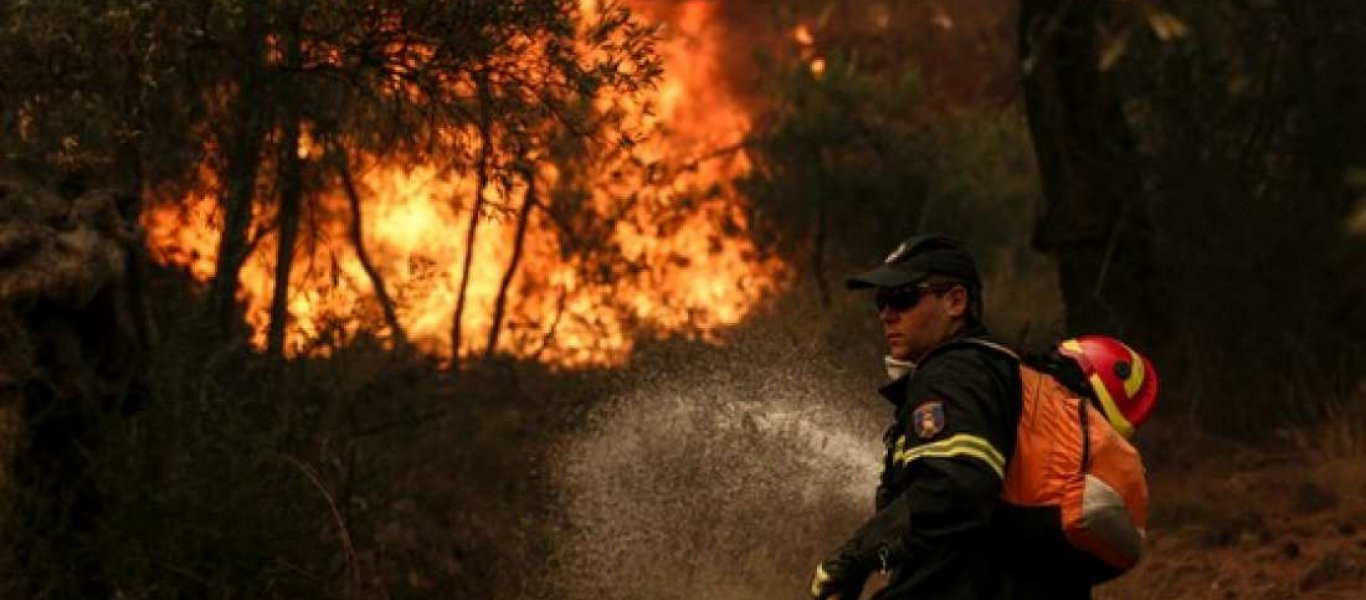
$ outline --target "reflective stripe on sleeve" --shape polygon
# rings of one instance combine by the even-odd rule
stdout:
[[[824,568],[824,564],[818,564],[811,586],[811,595],[817,598],[821,597],[825,590],[825,585],[832,579]]]
[[[941,440],[899,451],[894,456],[894,464],[907,464],[917,459],[930,458],[972,457],[983,462],[1002,479],[1004,478],[1005,459],[997,449],[983,437],[969,434],[957,434]]]

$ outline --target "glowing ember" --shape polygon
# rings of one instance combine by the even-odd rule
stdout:
[[[785,269],[776,260],[757,257],[741,201],[725,184],[751,168],[740,147],[750,125],[748,115],[721,82],[721,43],[712,21],[712,3],[697,1],[671,6],[669,36],[660,46],[666,73],[649,101],[609,99],[633,111],[634,124],[655,132],[626,159],[645,166],[659,162],[692,166],[673,179],[641,189],[638,182],[614,179],[607,164],[591,183],[591,205],[605,217],[622,205],[621,198],[641,196],[637,206],[619,217],[609,235],[630,268],[609,277],[591,276],[592,268],[562,251],[564,240],[544,210],[531,211],[519,267],[507,290],[506,315],[496,351],[565,366],[618,364],[628,356],[640,331],[713,339],[717,328],[739,322],[760,300],[772,295]],[[353,166],[362,202],[365,248],[394,300],[397,319],[416,349],[440,358],[452,357],[450,330],[458,292],[475,180],[471,173],[453,173],[434,164],[386,163],[356,156]],[[285,352],[290,356],[323,354],[364,330],[382,338],[389,335],[369,278],[349,241],[348,197],[338,188],[310,196],[309,222],[316,235],[302,234],[292,274]],[[222,190],[212,168],[201,165],[198,190],[179,201],[151,205],[143,216],[151,256],[160,263],[184,268],[200,283],[212,280],[222,219],[217,203]],[[458,352],[462,355],[485,352],[498,292],[515,248],[516,213],[526,193],[525,184],[500,192],[491,187],[483,191],[487,204],[503,208],[481,224],[475,247]],[[256,202],[251,235],[260,238],[241,271],[238,295],[258,348],[266,346],[276,247],[271,202]],[[548,191],[561,173],[545,164],[536,177],[540,203],[553,203]],[[322,149],[304,142],[299,154],[317,160]]]
[[[809,68],[812,74],[818,79],[824,75],[826,68],[826,61],[822,58],[818,58],[811,61],[809,65]]]
[[[821,79],[824,75],[827,67],[825,58],[818,55],[815,45],[815,38],[810,28],[805,24],[800,24],[793,29],[792,39],[797,45],[800,57],[807,62],[809,70],[816,79]]]

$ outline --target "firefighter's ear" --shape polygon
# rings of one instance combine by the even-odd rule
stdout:
[[[944,306],[945,310],[949,316],[956,319],[963,317],[968,313],[970,302],[969,294],[965,286],[959,285],[954,285],[943,293]]]

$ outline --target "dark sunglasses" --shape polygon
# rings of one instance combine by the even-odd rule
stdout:
[[[944,283],[936,284],[922,283],[889,288],[879,288],[875,294],[874,301],[879,312],[887,308],[900,312],[908,310],[918,304],[922,296],[928,293],[939,294],[947,291],[960,284],[954,283]]]

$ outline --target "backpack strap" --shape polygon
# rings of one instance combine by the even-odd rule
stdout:
[[[948,349],[966,345],[987,349],[1010,358],[1017,363],[1022,363],[1022,358],[1018,353],[1004,345],[986,339],[973,337],[963,337],[949,340],[931,349],[918,364],[923,367],[930,359]]]

